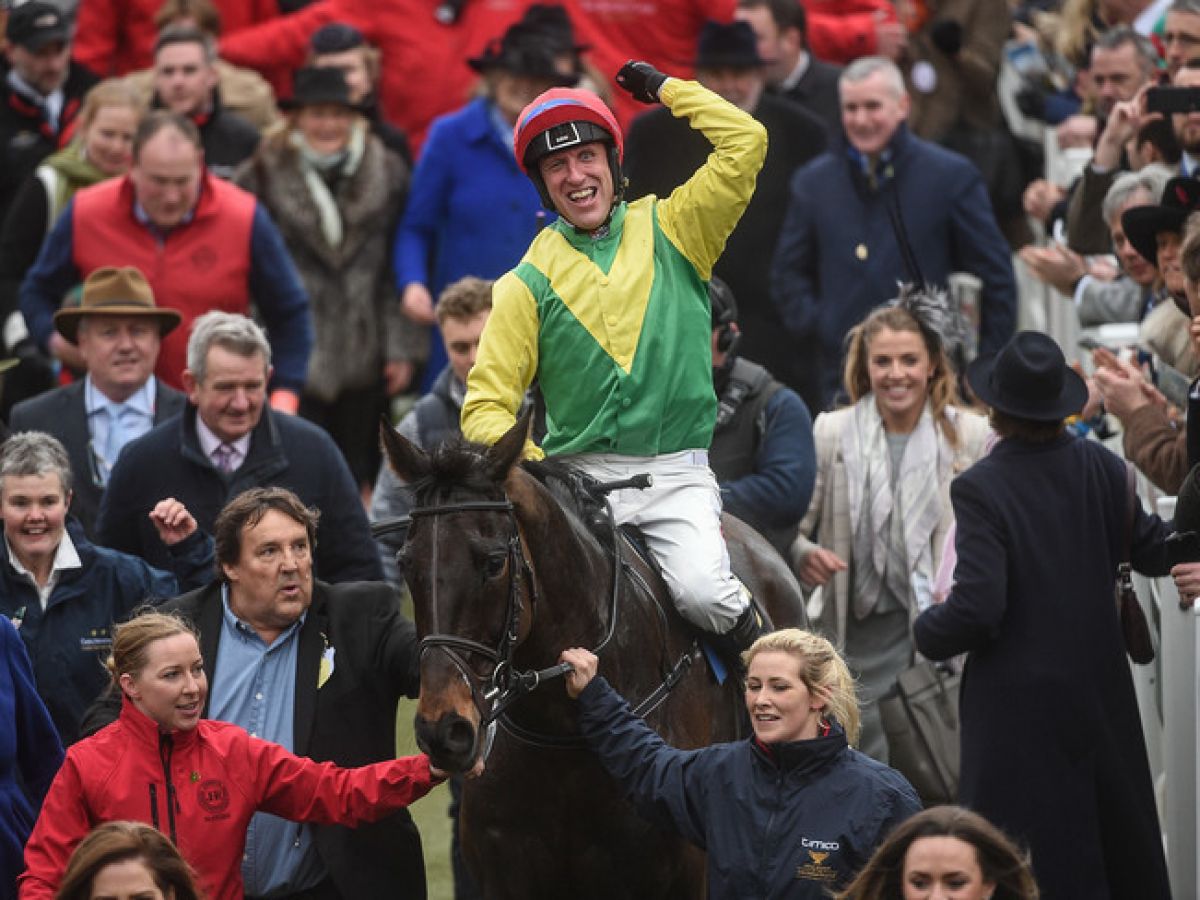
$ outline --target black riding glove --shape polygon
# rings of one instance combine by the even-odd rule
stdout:
[[[950,19],[944,19],[933,24],[930,30],[930,38],[934,45],[947,56],[954,57],[961,51],[963,43],[963,25],[957,21]]]
[[[651,104],[659,102],[659,91],[668,76],[655,68],[647,62],[630,60],[623,65],[616,76],[617,84],[642,103]]]

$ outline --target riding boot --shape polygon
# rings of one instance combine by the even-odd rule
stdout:
[[[751,601],[747,607],[739,616],[732,627],[725,633],[713,636],[713,645],[730,665],[731,671],[736,672],[743,681],[745,674],[745,666],[742,660],[742,653],[750,647],[758,637],[767,632],[766,626],[759,614],[756,605]]]

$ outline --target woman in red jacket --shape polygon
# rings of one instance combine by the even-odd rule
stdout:
[[[20,880],[20,900],[52,899],[74,848],[97,823],[121,819],[149,822],[169,837],[196,872],[208,900],[241,900],[244,894],[240,867],[249,817],[260,810],[293,820],[352,825],[381,817],[422,797],[443,775],[422,755],[347,770],[295,756],[278,745],[253,738],[237,726],[200,718],[208,688],[196,634],[182,619],[151,611],[117,627],[108,669],[124,695],[120,719],[95,735],[72,746],[49,792],[25,852],[26,871]]]

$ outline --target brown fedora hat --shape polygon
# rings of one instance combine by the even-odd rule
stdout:
[[[165,335],[181,324],[181,314],[173,309],[156,307],[151,287],[141,272],[136,267],[102,267],[92,272],[83,283],[80,305],[59,309],[54,316],[54,324],[58,332],[72,343],[76,342],[79,323],[84,316],[93,315],[150,316],[158,320],[161,335]]]

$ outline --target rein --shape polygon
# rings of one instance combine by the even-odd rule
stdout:
[[[416,507],[410,511],[410,519],[426,517],[435,520],[432,542],[431,603],[437,628],[438,517],[467,512],[494,512],[506,515],[512,525],[507,548],[509,585],[504,631],[495,647],[457,635],[434,631],[420,641],[420,655],[430,650],[439,650],[447,655],[469,686],[480,718],[480,730],[492,733],[497,722],[508,732],[523,742],[547,749],[574,749],[586,746],[579,735],[542,735],[518,725],[506,712],[514,703],[546,682],[571,672],[570,664],[560,663],[542,670],[518,670],[513,664],[513,655],[519,640],[520,619],[523,609],[520,586],[522,575],[529,585],[531,615],[535,615],[538,599],[535,575],[524,550],[512,500],[472,501]],[[635,716],[644,717],[659,707],[691,667],[698,652],[698,645],[694,640],[691,647],[681,655],[654,691],[633,709]],[[620,536],[610,507],[606,505],[612,538],[613,558],[608,629],[593,651],[598,657],[614,637],[618,618],[622,560]],[[482,656],[493,665],[490,675],[482,679],[462,654]]]

